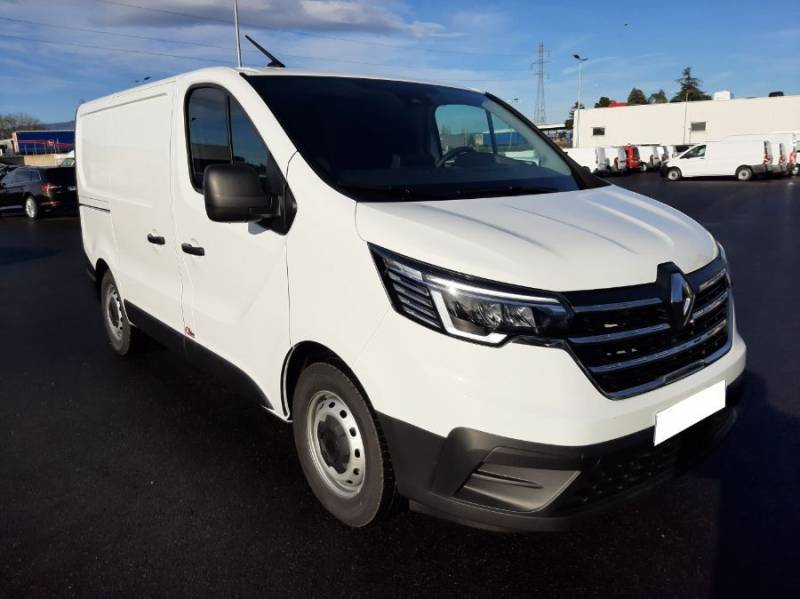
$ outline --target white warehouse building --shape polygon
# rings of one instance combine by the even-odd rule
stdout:
[[[717,92],[714,100],[587,109],[581,110],[576,115],[576,134],[573,138],[573,144],[581,147],[634,144],[660,144],[669,145],[692,144],[720,140],[728,135],[782,131],[800,131],[800,96],[788,96],[730,99],[730,93]]]

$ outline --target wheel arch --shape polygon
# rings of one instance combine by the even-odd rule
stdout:
[[[281,404],[288,421],[292,419],[292,400],[293,394],[303,370],[312,364],[322,362],[333,364],[349,376],[371,408],[371,403],[365,390],[359,379],[345,361],[334,351],[325,345],[315,341],[307,340],[295,344],[288,352],[284,360],[281,379]]]
[[[95,292],[99,300],[100,296],[101,288],[103,277],[105,273],[111,270],[108,264],[104,259],[101,258],[96,261],[94,268],[95,270],[95,281],[94,279]]]

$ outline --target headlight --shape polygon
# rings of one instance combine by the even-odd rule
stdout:
[[[502,343],[512,336],[536,337],[544,340],[563,338],[571,314],[557,297],[459,275],[403,257],[371,245],[376,263],[394,307],[398,312],[426,326],[451,335],[472,341],[494,345]]]

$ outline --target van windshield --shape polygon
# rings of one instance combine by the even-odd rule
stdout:
[[[302,156],[325,181],[358,201],[392,201],[467,198],[570,191],[586,187],[574,174],[568,163],[532,128],[499,103],[481,93],[427,84],[354,78],[282,75],[246,78],[265,101]]]

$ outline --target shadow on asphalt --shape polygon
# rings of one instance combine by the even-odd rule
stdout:
[[[708,464],[720,479],[718,527],[718,546],[714,576],[714,596],[722,598],[745,596],[767,596],[767,589],[774,596],[795,596],[800,588],[800,568],[798,544],[798,510],[800,506],[796,495],[800,479],[800,419],[778,411],[768,403],[768,387],[766,379],[748,372],[737,425],[730,436],[738,438],[739,442],[728,441],[722,451],[710,459]]]
[[[21,262],[45,258],[56,254],[57,250],[45,247],[32,247],[19,246],[15,247],[0,247],[0,266],[6,266]]]

